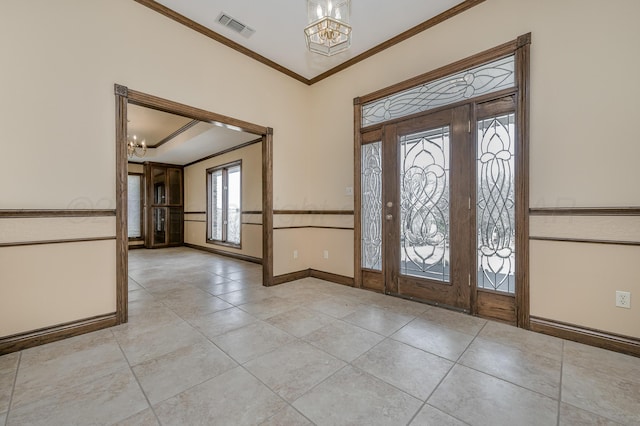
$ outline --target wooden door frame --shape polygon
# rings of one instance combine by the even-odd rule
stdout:
[[[262,210],[263,244],[262,264],[263,270],[263,285],[268,286],[273,285],[273,129],[211,112],[129,89],[124,85],[114,84],[114,90],[116,105],[116,238],[116,317],[117,325],[128,321],[128,245],[127,222],[127,177],[128,173],[127,162],[127,108],[129,103],[210,123],[258,135],[262,138]]]
[[[362,253],[361,240],[362,236],[361,191],[362,144],[371,141],[373,135],[382,137],[382,127],[389,122],[362,127],[362,108],[364,104],[467,69],[511,55],[515,55],[515,88],[486,95],[487,99],[498,98],[503,95],[516,93],[516,167],[518,171],[515,178],[516,194],[516,278],[517,288],[515,297],[516,309],[516,326],[530,329],[529,278],[529,130],[530,54],[531,32],[520,36],[513,40],[456,62],[366,95],[354,99],[354,287],[362,288]],[[477,287],[471,291],[471,313],[475,315]],[[452,108],[459,104],[473,102],[474,98],[455,104],[447,105],[446,108]],[[393,121],[407,120],[410,116]]]

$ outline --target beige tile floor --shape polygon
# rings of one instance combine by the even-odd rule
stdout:
[[[640,359],[570,342],[433,307],[309,278],[271,288],[262,288],[260,266],[184,248],[149,251],[139,250],[130,252],[130,322],[120,326],[0,357],[0,425],[324,425],[577,425],[640,424]]]

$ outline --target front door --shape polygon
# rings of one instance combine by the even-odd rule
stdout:
[[[516,245],[515,126],[515,101],[511,96],[478,104],[468,104],[385,125],[378,131],[367,133],[362,146],[362,286],[395,295],[447,306],[512,323],[516,322],[515,249]]]
[[[384,126],[382,143],[385,162],[383,169],[383,247],[386,267],[384,271],[385,292],[467,310],[470,306],[470,239],[472,235],[470,206],[471,172],[472,168],[469,123],[470,106],[465,106],[444,110],[402,122]]]
[[[447,67],[355,99],[355,190],[354,233],[356,237],[354,282],[358,287],[446,306],[525,327],[529,325],[528,244],[528,80],[530,35],[526,34],[516,40]]]

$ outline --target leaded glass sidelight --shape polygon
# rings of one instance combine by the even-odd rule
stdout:
[[[210,204],[210,222],[209,239],[219,241],[223,239],[224,215],[223,217],[223,170],[219,169],[210,173],[210,196],[209,200]]]
[[[241,240],[241,188],[241,169],[239,164],[228,168],[227,177],[227,242],[235,244],[240,244]]]
[[[362,123],[363,127],[403,117],[432,109],[515,86],[515,56],[511,55],[507,57],[433,81],[364,104],[362,108]]]
[[[400,137],[400,169],[401,201],[400,236],[401,241],[400,268],[402,274],[448,282],[450,278],[449,247],[450,232],[449,227],[450,218],[449,207],[449,139],[450,135],[449,126]]]
[[[362,158],[361,189],[362,189],[361,224],[362,228],[361,232],[362,236],[362,267],[374,270],[381,270],[382,260],[382,167],[381,142],[367,144],[362,146],[361,154]]]
[[[127,190],[128,200],[127,204],[128,208],[128,217],[127,221],[128,227],[128,238],[142,238],[142,211],[141,207],[142,193],[142,175],[128,174],[128,188]]]
[[[478,288],[484,288],[512,294],[515,293],[515,143],[515,114],[511,113],[480,120],[478,122],[477,153],[477,245],[478,266],[477,283]]]

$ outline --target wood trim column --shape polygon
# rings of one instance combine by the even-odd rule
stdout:
[[[354,278],[354,287],[358,288],[362,288],[362,247],[361,243],[362,239],[362,232],[361,221],[362,215],[361,211],[362,195],[361,179],[362,167],[361,161],[362,149],[361,145],[362,139],[360,130],[362,125],[362,105],[359,98],[354,98],[354,179],[353,183],[354,189]]]
[[[263,274],[263,286],[269,286],[273,285],[273,128],[267,128],[267,133],[263,135],[262,152],[262,197],[263,201],[262,214],[263,238],[263,260],[262,264]]]
[[[126,145],[127,133],[127,121],[128,89],[124,86],[115,84],[116,106],[116,187],[116,276],[116,324],[126,323],[128,319],[128,243],[127,220],[127,190],[128,178]]]
[[[516,237],[516,246],[517,260],[516,281],[519,285],[516,292],[517,326],[526,329],[530,329],[530,316],[529,231],[529,104],[530,68],[530,54],[531,32],[517,37],[517,48],[515,57],[516,65],[516,80],[518,89],[517,108],[517,123],[516,166],[519,171],[516,174],[516,227],[518,231]]]

